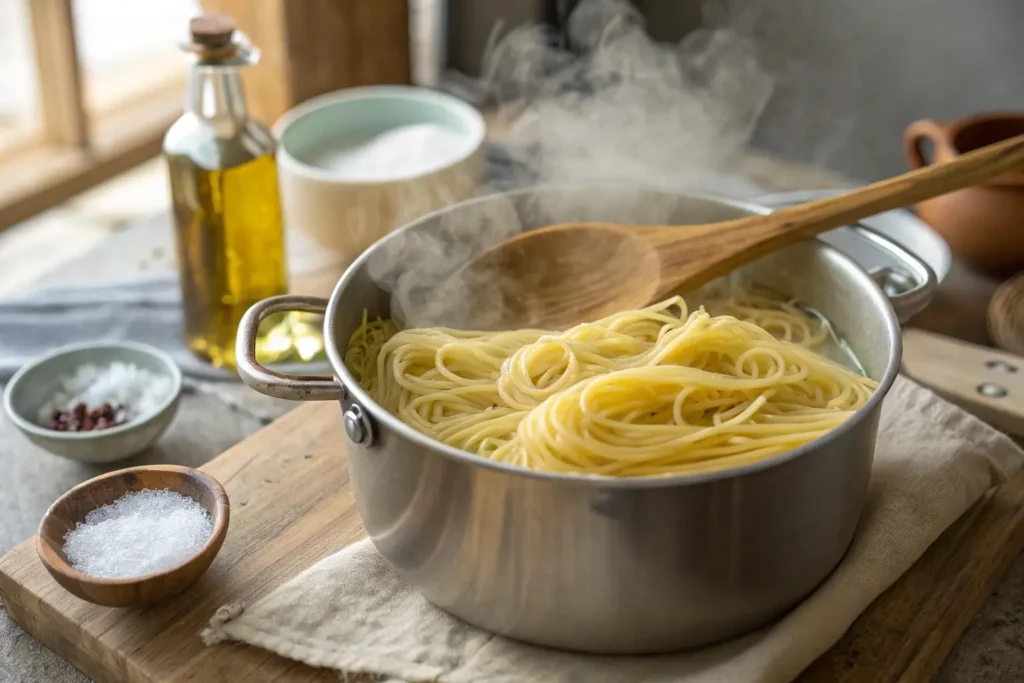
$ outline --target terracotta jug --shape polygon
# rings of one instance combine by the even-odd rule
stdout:
[[[956,257],[977,268],[995,274],[1010,274],[1024,268],[1024,168],[1019,172],[1005,175],[987,183],[949,193],[920,203],[916,207],[918,215],[944,237]],[[944,163],[963,153],[1024,133],[1024,112],[1016,112],[982,114],[947,122],[924,120],[913,122],[904,132],[904,146],[910,168],[918,168],[931,163]],[[930,163],[926,158],[921,145],[930,140],[933,150]]]

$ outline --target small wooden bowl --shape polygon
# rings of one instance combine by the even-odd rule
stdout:
[[[37,537],[37,552],[44,566],[59,584],[77,597],[96,604],[113,607],[136,607],[152,605],[180,594],[198,580],[210,565],[222,546],[229,523],[229,500],[223,488],[216,480],[197,470],[179,466],[164,465],[127,468],[99,476],[74,487],[53,503],[41,521]],[[104,505],[112,503],[129,491],[168,489],[196,500],[210,513],[213,523],[212,535],[199,552],[177,567],[161,572],[124,579],[97,578],[73,569],[63,551],[65,536],[90,512]]]

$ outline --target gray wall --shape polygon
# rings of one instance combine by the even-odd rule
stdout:
[[[763,63],[777,79],[774,95],[762,117],[753,144],[793,160],[811,162],[865,181],[906,171],[901,144],[904,127],[917,118],[949,118],[998,109],[1024,109],[1024,0],[631,0],[647,17],[648,32],[657,40],[677,41],[689,30],[701,24],[725,24],[755,38]],[[539,20],[556,4],[568,4],[563,0],[446,0],[456,27],[450,25],[449,64],[473,74],[493,22],[500,17],[508,27]]]
[[[765,7],[751,27],[766,63],[781,79],[760,123],[754,143],[792,159],[814,162],[868,181],[906,170],[901,145],[904,126],[918,118],[952,118],[988,110],[1024,108],[1024,0],[776,0]]]

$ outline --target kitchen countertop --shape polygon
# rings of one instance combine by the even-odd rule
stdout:
[[[178,416],[156,448],[134,461],[103,468],[65,461],[35,448],[0,415],[0,452],[4,460],[4,477],[0,478],[0,553],[33,534],[40,518],[51,502],[70,487],[105,470],[146,462],[200,465],[290,409],[294,404],[264,397],[237,383],[201,384],[189,382]],[[935,678],[938,683],[967,683],[980,680],[1009,683],[1024,680],[1024,559],[1019,557],[1009,574],[972,623]],[[35,285],[67,284],[123,278],[142,273],[172,272],[174,267],[169,216],[163,214],[141,221],[101,242],[90,252],[41,278]],[[985,307],[997,283],[956,263],[932,306],[913,321],[916,326],[983,344],[989,343],[984,323]],[[0,677],[1,681],[69,683],[89,680],[84,675],[22,631],[0,609]],[[732,172],[765,188],[766,192],[833,187],[843,183],[834,175],[753,155],[738,159]],[[290,238],[290,261],[295,289],[308,293],[326,293],[341,272],[338,262],[303,240]]]

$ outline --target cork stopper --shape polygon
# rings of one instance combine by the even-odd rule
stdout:
[[[210,13],[197,16],[190,21],[190,31],[193,44],[202,48],[218,50],[228,47],[231,43],[236,26],[234,20],[229,16],[221,14]]]
[[[194,56],[195,63],[201,66],[254,66],[259,60],[259,50],[249,42],[248,37],[238,28],[234,19],[229,15],[217,13],[206,13],[190,19],[188,39],[181,44],[181,48]]]

